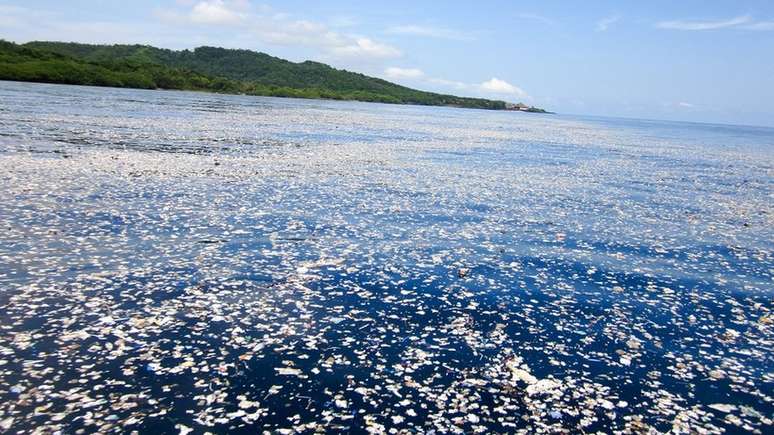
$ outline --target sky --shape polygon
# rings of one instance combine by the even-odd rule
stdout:
[[[192,0],[133,1],[93,0],[0,0],[0,38],[12,41],[51,40],[97,43],[140,43],[178,50],[206,45],[257,50],[294,61],[314,60],[425,90],[522,102],[561,113],[774,126],[774,0],[527,1],[403,1],[330,0],[326,1]]]

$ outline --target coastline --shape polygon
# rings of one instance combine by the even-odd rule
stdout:
[[[405,106],[438,107],[471,110],[482,110],[502,112],[516,112],[538,114],[556,114],[556,112],[546,111],[542,109],[534,110],[517,110],[502,108],[473,107],[458,105],[428,104],[424,104],[417,102],[401,102],[379,101],[360,99],[334,98],[318,97],[311,97],[300,95],[282,95],[267,93],[245,93],[220,91],[205,89],[145,88],[139,87],[117,86],[93,84],[84,84],[49,81],[6,79],[0,76],[0,82],[42,84],[64,86],[79,86],[112,89],[155,91],[182,92],[193,92],[207,94],[241,96],[264,97],[293,99],[297,99],[313,101],[331,101],[385,104],[396,106]]]
[[[141,45],[107,45],[38,41],[20,44],[0,39],[0,80],[25,82],[122,88],[204,91],[221,94],[300,98],[305,99],[353,101],[445,107],[473,108],[491,110],[513,110],[537,113],[549,113],[544,110],[523,104],[483,98],[452,95],[419,90],[351,71],[337,69],[325,64],[309,61],[296,63],[259,52],[205,46],[190,50],[176,51]]]

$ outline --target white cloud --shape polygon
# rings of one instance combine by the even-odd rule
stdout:
[[[194,5],[190,13],[190,20],[196,23],[222,25],[227,24],[236,24],[245,20],[247,16],[246,11],[250,5],[245,1],[204,0],[199,2]]]
[[[522,89],[503,80],[497,78],[493,78],[484,82],[476,84],[468,83],[436,77],[428,76],[421,70],[412,68],[388,68],[385,72],[385,76],[391,79],[401,79],[410,78],[416,80],[420,80],[425,83],[448,89],[453,92],[461,92],[481,96],[487,96],[498,95],[502,97],[516,97],[530,100],[532,98]]]
[[[392,79],[416,79],[424,77],[424,73],[422,70],[415,68],[408,68],[390,67],[385,70],[385,77]]]
[[[475,39],[470,35],[446,28],[418,25],[402,25],[390,27],[386,31],[387,33],[397,35],[404,35],[425,37],[456,40],[470,40]]]
[[[489,80],[482,83],[479,86],[482,90],[493,93],[500,94],[506,94],[518,96],[523,97],[527,95],[525,91],[520,88],[509,83],[503,80],[494,77]]]
[[[689,20],[684,20],[664,21],[656,23],[656,27],[664,29],[681,30],[695,31],[725,29],[730,28],[757,31],[769,31],[774,30],[774,21],[756,21],[750,14],[722,20],[709,20],[703,21],[697,20],[693,21]]]
[[[681,20],[669,21],[663,21],[656,24],[656,27],[664,29],[696,31],[707,30],[712,30],[728,28],[750,23],[753,19],[748,15],[746,15],[724,20],[706,21],[685,21]]]
[[[330,48],[330,53],[337,57],[350,57],[354,58],[359,57],[377,58],[382,59],[400,57],[403,53],[398,49],[392,46],[385,44],[376,42],[368,38],[360,37],[350,41],[343,45],[335,46]]]
[[[181,25],[207,25],[228,26],[232,37],[251,38],[268,44],[305,47],[319,50],[321,58],[331,60],[356,60],[360,62],[401,57],[402,51],[391,45],[360,35],[352,35],[339,32],[320,22],[294,18],[289,14],[276,11],[267,6],[254,6],[247,0],[201,0],[193,2],[178,0],[179,8],[173,9],[159,9],[155,11],[156,17],[170,24]]]
[[[677,103],[677,105],[682,108],[694,108],[695,106],[696,105],[686,102],[681,102]]]
[[[597,21],[596,26],[596,32],[604,32],[608,30],[612,25],[618,22],[621,18],[618,14],[613,16],[607,17]]]
[[[541,15],[532,13],[521,13],[516,16],[522,20],[535,21],[547,25],[554,25],[557,23],[551,19]]]
[[[496,95],[528,99],[532,99],[524,90],[519,87],[497,78],[493,78],[478,84],[473,84],[440,78],[428,78],[425,82],[451,89],[455,91],[464,91],[480,95]]]

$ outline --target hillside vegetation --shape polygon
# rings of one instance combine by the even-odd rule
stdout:
[[[198,90],[226,93],[289,97],[352,100],[389,103],[463,107],[501,110],[506,108],[506,103],[501,101],[446,95],[416,90],[362,74],[336,69],[324,64],[310,61],[295,63],[258,52],[210,47],[200,47],[193,50],[176,51],[141,45],[100,45],[54,42],[32,42],[22,45],[0,40],[0,80],[8,80],[152,89]]]

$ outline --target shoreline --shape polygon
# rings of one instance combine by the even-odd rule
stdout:
[[[106,89],[119,89],[143,91],[186,92],[220,95],[278,98],[293,100],[293,99],[311,101],[325,101],[352,102],[378,104],[383,104],[393,106],[408,106],[448,108],[468,110],[480,110],[494,112],[516,112],[536,114],[549,114],[553,115],[557,112],[545,111],[530,111],[526,110],[502,109],[478,107],[469,107],[457,105],[450,105],[392,102],[337,98],[320,98],[286,95],[255,94],[245,93],[218,92],[214,90],[204,89],[189,89],[157,88],[153,89],[137,87],[117,86],[90,84],[67,83],[52,81],[22,80],[12,80],[0,78],[0,82],[15,83],[24,83],[63,86],[76,86]]]

